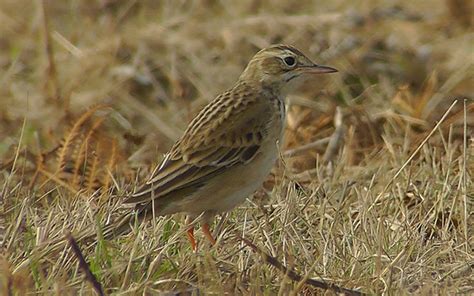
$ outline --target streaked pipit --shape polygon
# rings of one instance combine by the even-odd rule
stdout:
[[[260,187],[273,166],[278,154],[277,144],[282,139],[285,122],[285,97],[290,90],[305,80],[308,74],[319,74],[337,72],[334,68],[317,65],[295,48],[287,45],[275,45],[259,51],[250,61],[234,86],[218,96],[202,109],[191,122],[182,136],[165,156],[163,161],[154,171],[146,184],[124,202],[135,206],[135,214],[123,218],[117,227],[107,229],[105,235],[120,232],[129,227],[131,217],[136,216],[140,219],[183,212],[187,213],[189,223],[202,214],[202,230],[211,243],[216,243],[209,230],[209,224],[216,214],[228,211],[244,201],[247,197]],[[197,246],[194,236],[194,225],[189,225],[188,236],[194,251]]]

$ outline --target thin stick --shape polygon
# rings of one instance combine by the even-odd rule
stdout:
[[[467,151],[467,108],[466,103],[467,99],[464,99],[463,112],[464,117],[463,128],[463,162],[462,167],[463,165],[462,172],[462,192],[464,207],[464,233],[466,244],[465,243],[466,252],[469,252],[470,246],[469,247],[468,230],[468,210],[467,187],[467,171],[466,164],[468,156]]]
[[[276,258],[269,255],[260,249],[250,241],[246,239],[241,237],[240,240],[244,242],[248,246],[255,252],[259,254],[263,259],[266,262],[279,270],[292,280],[298,282],[303,282],[308,285],[326,290],[330,290],[336,293],[341,293],[345,295],[358,296],[367,294],[362,292],[350,289],[341,287],[334,284],[314,279],[304,277],[298,274],[293,270],[288,268],[276,259]]]
[[[45,75],[44,88],[48,93],[50,101],[56,103],[61,106],[62,102],[59,95],[59,88],[57,82],[57,74],[56,67],[54,59],[54,54],[49,31],[48,17],[47,6],[46,0],[42,0],[40,3],[40,8],[42,16],[42,32],[44,40],[44,50],[46,55],[47,61],[47,66],[45,71]]]
[[[91,271],[88,264],[85,259],[77,243],[73,237],[70,232],[66,232],[66,237],[75,255],[79,262],[79,266],[83,271],[85,273],[85,277],[88,282],[90,282],[96,292],[101,296],[105,295],[102,286],[98,281],[94,274]]]
[[[344,129],[342,123],[342,112],[340,108],[341,107],[337,107],[336,112],[334,118],[334,123],[335,129],[333,133],[330,138],[330,140],[323,157],[323,161],[326,163],[331,162],[338,151],[343,142],[344,136]]]
[[[297,147],[293,149],[286,150],[283,154],[284,157],[291,157],[306,151],[309,150],[313,149],[326,144],[330,142],[330,137],[325,137],[327,138],[320,139],[310,143]]]

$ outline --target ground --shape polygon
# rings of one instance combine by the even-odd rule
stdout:
[[[267,294],[324,294],[323,290],[315,287],[311,279],[370,294],[474,294],[473,182],[474,70],[473,4],[468,0],[396,1],[218,1],[208,0],[184,1],[49,1],[5,0],[0,6],[0,294],[91,294],[102,288],[106,294]],[[289,97],[287,127],[280,159],[262,188],[237,209],[219,218],[211,228],[219,241],[212,248],[198,230],[199,252],[193,253],[186,239],[184,216],[162,217],[136,227],[133,232],[109,241],[100,237],[104,225],[126,211],[119,202],[141,184],[177,138],[200,107],[233,84],[248,61],[261,48],[277,43],[294,45],[317,63],[336,67],[340,72],[309,82]],[[93,239],[80,240],[84,230],[94,233]]]

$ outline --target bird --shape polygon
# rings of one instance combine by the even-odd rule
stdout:
[[[194,233],[196,217],[202,225],[202,231],[213,246],[216,242],[209,227],[216,215],[230,211],[240,204],[260,187],[269,174],[279,154],[279,145],[282,141],[286,119],[285,98],[293,90],[306,81],[312,75],[338,72],[335,68],[316,64],[299,50],[292,46],[279,44],[270,46],[257,52],[247,65],[233,87],[220,94],[211,101],[195,116],[179,139],[165,155],[163,159],[152,172],[146,182],[134,193],[123,200],[124,205],[134,208],[132,212],[123,216],[118,222],[105,228],[104,237],[111,237],[122,233],[131,227],[133,221],[144,221],[153,217],[169,215],[182,212],[186,214],[187,235],[193,250],[198,249]]]

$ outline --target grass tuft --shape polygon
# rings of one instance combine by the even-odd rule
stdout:
[[[0,269],[0,295],[47,294],[182,294],[309,295],[326,293],[320,287],[344,293],[442,295],[474,293],[473,212],[474,132],[472,2],[464,0],[355,2],[351,1],[182,1],[40,1],[34,6],[28,0],[0,1]],[[186,240],[184,216],[161,217],[137,227],[130,233],[108,241],[101,236],[105,225],[123,214],[121,200],[138,187],[177,138],[200,107],[233,84],[247,62],[258,49],[274,43],[291,43],[318,63],[336,67],[339,73],[305,84],[299,93],[289,96],[286,133],[279,160],[261,189],[235,210],[221,217],[212,227],[218,243],[212,248],[198,231],[196,235],[200,243],[198,253],[193,253]]]

